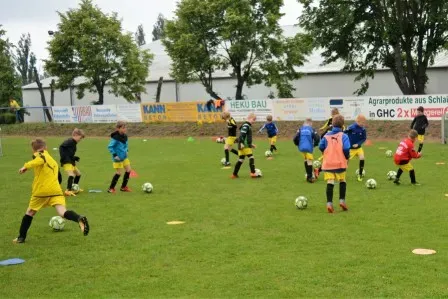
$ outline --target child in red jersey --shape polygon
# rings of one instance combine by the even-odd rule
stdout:
[[[396,178],[393,182],[397,185],[401,184],[400,183],[400,177],[404,171],[409,172],[412,185],[419,186],[420,184],[416,182],[415,171],[410,161],[413,159],[417,159],[421,158],[421,153],[415,151],[414,144],[418,136],[418,132],[415,130],[411,130],[408,135],[408,138],[405,139],[400,143],[394,156],[394,160],[395,164],[399,167]]]

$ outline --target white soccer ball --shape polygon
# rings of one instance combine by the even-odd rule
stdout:
[[[316,169],[320,168],[322,165],[320,161],[319,160],[315,160],[313,163],[313,167]]]
[[[142,186],[142,190],[146,193],[151,193],[153,190],[153,185],[151,183],[147,182],[148,183],[144,183]]]
[[[377,187],[377,183],[376,180],[372,179],[368,179],[366,182],[366,184],[365,184],[368,189],[375,189]]]
[[[296,198],[295,203],[296,208],[301,210],[306,209],[308,205],[308,201],[306,197],[302,196],[300,196]]]
[[[224,158],[221,159],[221,164],[224,165],[226,164],[226,159]]]
[[[387,150],[385,154],[386,154],[387,157],[392,157],[393,155],[393,154],[392,150]]]
[[[366,174],[366,172],[364,168],[361,176],[364,177]],[[356,171],[356,176],[360,176],[359,175],[360,172],[358,168]]]
[[[258,177],[262,177],[262,173],[260,169],[255,169],[255,173]]]
[[[72,186],[71,191],[76,194],[79,193],[80,189],[79,185],[77,184],[72,184]]]
[[[219,137],[216,139],[216,143],[223,143],[223,138]]]
[[[273,153],[270,151],[266,151],[265,154],[266,157],[272,157]]]
[[[64,229],[66,220],[60,216],[55,216],[50,219],[49,226],[55,231],[61,231]]]
[[[395,180],[397,176],[397,173],[394,171],[389,171],[387,174],[387,178],[390,180]]]

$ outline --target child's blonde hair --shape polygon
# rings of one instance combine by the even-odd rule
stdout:
[[[408,136],[410,137],[408,138],[415,139],[418,137],[418,132],[415,130],[410,130]]]
[[[342,128],[344,126],[344,122],[345,120],[343,116],[339,114],[333,117],[332,123],[333,127],[337,127]]]
[[[266,118],[267,121],[271,122],[273,119],[272,115],[268,115]]]
[[[37,138],[33,140],[32,139],[31,146],[34,152],[36,152],[42,150],[46,148],[46,143],[44,139],[40,138]]]
[[[356,122],[361,122],[365,123],[366,122],[366,118],[363,114],[359,114],[356,118]]]
[[[125,127],[126,127],[126,122],[124,121],[118,121],[116,124],[116,128],[119,129]]]
[[[250,113],[247,118],[247,120],[251,120],[256,119],[256,117],[255,113]]]
[[[230,118],[230,113],[228,112],[223,112],[221,116],[222,116],[222,119],[226,120]]]
[[[75,128],[72,133],[72,136],[80,136],[81,138],[85,138],[85,134],[83,130],[81,129]]]
[[[333,108],[331,112],[331,115],[334,116],[339,114],[339,112],[338,108]]]
[[[312,124],[312,119],[310,118],[306,118],[304,124],[310,124],[308,125]]]

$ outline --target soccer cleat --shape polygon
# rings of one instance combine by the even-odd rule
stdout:
[[[410,183],[414,186],[421,186],[421,184],[417,182]]]
[[[231,177],[229,178],[234,179],[240,178],[239,177],[239,176],[234,174],[233,173]]]
[[[363,181],[363,177],[360,175],[359,174],[357,178],[358,182],[362,182]]]
[[[339,206],[344,210],[342,211],[348,211],[348,208],[345,202],[345,200],[340,200]]]
[[[65,197],[66,196],[76,196],[76,195],[73,191],[67,190],[64,192]]]
[[[117,191],[113,188],[110,188],[110,190],[109,188],[107,192],[110,193],[114,193]]]
[[[315,183],[316,179],[314,178],[307,178],[307,182],[310,183]]]
[[[251,178],[258,179],[256,178],[261,178],[261,176],[260,176],[255,173],[250,173]]]
[[[231,163],[229,162],[227,162],[223,165],[226,167],[232,166],[231,165]]]
[[[84,216],[80,216],[78,222],[82,232],[83,232],[84,236],[87,236],[89,233],[90,228],[89,225],[87,218]]]
[[[334,213],[334,208],[332,203],[327,203],[327,212],[330,213]]]
[[[397,185],[400,185],[401,184],[399,180],[394,180],[394,182],[393,183]]]
[[[132,190],[127,186],[125,187],[120,188],[120,191],[125,192],[132,192]]]
[[[21,237],[18,237],[14,239],[13,242],[14,243],[16,244],[25,243],[25,238]]]

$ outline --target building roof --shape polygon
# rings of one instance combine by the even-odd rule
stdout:
[[[170,70],[172,61],[160,40],[153,42],[145,45],[140,48],[148,50],[154,55],[154,59],[150,68],[150,72],[147,81],[150,82],[157,82],[161,76],[166,81],[174,80],[170,75]],[[316,49],[307,58],[308,61],[302,66],[297,68],[298,71],[306,74],[321,73],[329,73],[340,72],[345,64],[341,61],[323,65],[322,50]],[[434,63],[430,68],[435,68],[448,67],[448,54],[444,53],[441,53],[436,56]],[[298,33],[299,33],[299,27],[294,25],[281,27],[285,37],[292,37]],[[230,78],[230,71],[222,71],[220,70],[214,73],[214,78]],[[42,84],[44,88],[48,88],[52,79],[58,79],[55,77],[50,77],[42,80]],[[37,84],[33,83],[22,87],[22,89],[37,89]],[[77,85],[85,80],[83,77],[75,78],[75,85]]]

